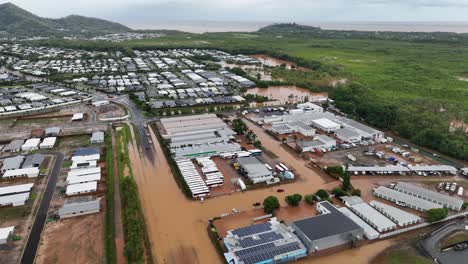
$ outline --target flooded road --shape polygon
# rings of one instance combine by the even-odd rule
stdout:
[[[280,101],[281,104],[303,102],[307,97],[309,102],[315,102],[322,101],[329,97],[327,93],[313,93],[307,89],[295,86],[272,86],[267,88],[254,88],[247,90],[246,94],[255,94],[268,97],[269,99],[274,100]]]
[[[250,210],[252,203],[263,200],[267,195],[276,195],[284,206],[284,196],[297,192],[303,194],[314,192],[319,188],[328,187],[322,179],[314,172],[306,167],[304,161],[298,159],[281,147],[279,143],[264,133],[262,129],[249,122],[246,122],[250,129],[254,130],[265,147],[277,154],[282,160],[293,167],[302,177],[298,182],[282,186],[287,191],[278,194],[275,187],[250,191],[208,199],[203,203],[187,199],[179,189],[173,177],[160,145],[152,130],[151,136],[154,143],[155,153],[154,163],[150,162],[144,154],[140,154],[133,138],[129,148],[129,154],[131,161],[133,174],[138,185],[140,198],[144,213],[152,246],[153,254],[158,263],[223,263],[209,239],[206,229],[208,219],[230,211],[235,208],[241,211]],[[346,260],[346,263],[365,263],[365,259],[372,257],[383,249],[389,243],[384,241],[357,249],[344,251],[335,255],[322,257],[315,259],[309,258],[299,263],[335,263]],[[360,258],[354,257],[359,254]]]

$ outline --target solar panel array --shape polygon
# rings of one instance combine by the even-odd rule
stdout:
[[[269,223],[260,223],[262,224],[258,224],[250,226],[237,229],[232,231],[233,235],[238,235],[236,236],[242,237],[260,233],[266,232],[271,230],[271,224]]]
[[[271,232],[264,233],[257,235],[255,236],[257,237],[250,236],[239,240],[240,245],[244,248],[258,245],[263,244],[281,239],[283,238],[283,236],[273,231]]]
[[[241,262],[242,261],[246,264],[253,264],[261,262],[269,259],[273,259],[276,256],[286,253],[301,249],[301,248],[298,242],[294,242],[279,246],[275,246],[274,243],[269,243],[250,248],[246,249],[236,252],[236,254],[239,258]]]

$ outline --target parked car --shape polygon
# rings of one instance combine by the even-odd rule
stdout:
[[[460,243],[454,246],[454,250],[456,251],[460,251],[464,250],[468,248],[468,242],[463,242],[461,243]]]
[[[278,193],[283,192],[284,192],[284,189],[278,189],[277,192],[280,192]]]
[[[389,188],[393,189],[396,185],[396,183],[390,183]]]
[[[451,184],[448,182],[447,181],[445,188],[446,191],[449,191],[450,189]]]
[[[444,188],[445,182],[440,182],[438,185],[437,189],[442,190]]]
[[[457,188],[457,183],[452,183],[451,188],[450,186],[450,191],[453,192],[455,192]]]
[[[406,203],[405,202],[401,202],[397,201],[396,204],[403,207],[406,207]]]

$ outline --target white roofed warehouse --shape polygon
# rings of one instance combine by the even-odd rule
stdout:
[[[66,195],[68,196],[94,192],[97,190],[97,181],[92,181],[94,182],[90,182],[78,184],[68,185],[66,189]]]
[[[13,226],[9,226],[11,227],[0,228],[0,244],[6,244],[8,239],[13,233],[15,229],[15,227]]]
[[[422,219],[420,217],[400,209],[380,202],[374,200],[370,202],[371,206],[394,222],[398,224],[400,227],[404,227],[410,225],[419,223]]]
[[[80,197],[67,199],[64,204],[62,208],[59,209],[58,214],[61,218],[68,218],[76,216],[85,215],[94,213],[98,213],[100,210],[100,199],[95,199],[92,197],[88,196],[86,197]]]
[[[271,180],[273,177],[272,172],[266,167],[264,163],[263,163],[255,157],[243,157],[237,159],[237,163],[238,163],[241,169],[241,172],[247,177],[255,184],[255,183],[264,182]]]
[[[449,196],[444,194],[432,191],[418,186],[410,183],[402,182],[398,182],[394,188],[396,190],[403,193],[429,201],[435,203],[452,210],[459,211],[461,210],[464,202],[463,200],[458,198]]]
[[[408,194],[403,193],[393,189],[388,188],[384,186],[380,186],[374,190],[374,195],[380,198],[393,202],[405,203],[408,208],[414,209],[422,212],[431,209],[438,208],[442,208],[442,205],[437,204]]]
[[[39,138],[33,138],[26,140],[26,142],[22,145],[21,150],[24,151],[29,151],[36,150],[40,147],[39,146],[41,139]]]

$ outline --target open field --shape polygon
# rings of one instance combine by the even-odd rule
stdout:
[[[99,212],[101,213],[67,219],[47,224],[38,253],[36,263],[65,263],[71,261],[75,263],[103,263],[104,250],[103,243],[103,232],[104,212]]]

